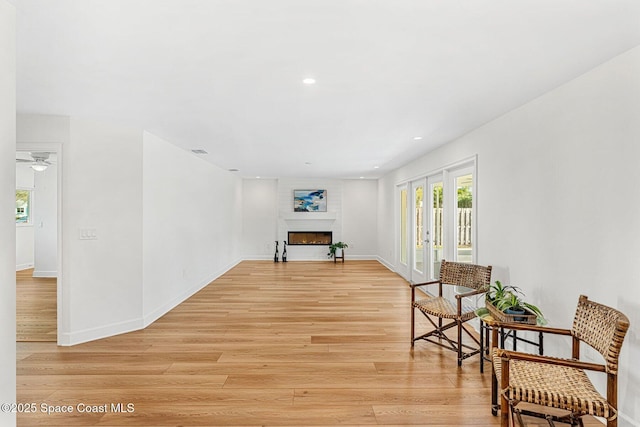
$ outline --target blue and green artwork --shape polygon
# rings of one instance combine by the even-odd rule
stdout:
[[[327,205],[326,190],[294,190],[294,212],[327,212]]]

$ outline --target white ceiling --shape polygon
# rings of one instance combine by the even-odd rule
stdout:
[[[640,1],[632,0],[172,0],[14,0],[17,9],[18,87],[18,112],[72,115],[98,119],[145,129],[185,149],[200,148],[208,151],[204,159],[225,169],[237,168],[242,176],[282,177],[375,178],[529,101],[640,43]],[[313,76],[318,82],[310,87],[301,81]]]

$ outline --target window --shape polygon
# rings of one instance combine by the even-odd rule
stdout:
[[[16,208],[15,212],[16,224],[31,224],[31,190],[16,190]]]

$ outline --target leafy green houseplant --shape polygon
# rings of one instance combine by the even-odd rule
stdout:
[[[499,301],[503,299],[507,293],[522,293],[518,287],[510,285],[504,285],[499,281],[495,281],[494,284],[490,285],[489,291],[487,292],[486,297],[487,301],[495,305],[497,301]]]
[[[524,295],[518,287],[509,285],[503,286],[500,281],[497,281],[491,285],[486,297],[487,303],[491,304],[496,308],[501,311],[508,314],[518,314],[533,313],[537,318],[537,323],[543,325],[547,323],[541,310],[536,306],[521,299]]]
[[[331,258],[335,256],[338,249],[341,249],[348,248],[348,244],[347,244],[343,242],[337,242],[330,245],[328,255],[327,253],[328,258]]]

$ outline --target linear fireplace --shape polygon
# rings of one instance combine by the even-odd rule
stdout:
[[[332,245],[332,231],[288,231],[288,245]]]

